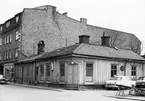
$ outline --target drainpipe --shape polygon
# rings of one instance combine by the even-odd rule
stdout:
[[[126,69],[127,59],[124,64],[124,76],[126,76]]]

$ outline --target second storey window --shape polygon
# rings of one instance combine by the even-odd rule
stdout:
[[[15,36],[16,36],[15,39],[18,40],[19,38],[19,33],[20,32],[16,31]]]
[[[15,51],[15,58],[19,57],[18,56],[18,48],[16,48]]]
[[[113,64],[112,66],[111,64],[111,77],[113,77],[117,75],[117,65]]]
[[[6,43],[9,43],[9,35],[7,35],[6,39]]]
[[[2,38],[0,38],[0,45],[2,45]]]
[[[0,60],[2,60],[2,53],[0,53]]]
[[[12,42],[12,35],[10,33],[9,38],[9,42]]]
[[[4,43],[5,45],[7,41],[7,37],[5,35],[4,39]]]
[[[6,28],[10,26],[10,21],[6,23]]]
[[[0,28],[1,32],[3,29],[2,25]]]
[[[9,59],[11,59],[11,49],[9,52]]]

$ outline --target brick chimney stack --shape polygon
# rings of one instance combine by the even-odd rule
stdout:
[[[85,18],[80,18],[80,22],[86,24],[87,24],[87,19]]]
[[[40,42],[36,45],[38,45],[38,54],[37,52],[38,55],[44,52],[45,45],[43,40],[39,41]]]
[[[110,44],[109,45],[110,40],[109,42],[110,36],[105,36],[105,32],[103,32],[103,36],[101,37],[102,39],[102,46],[108,46],[109,48]]]
[[[79,38],[79,43],[89,43],[89,40],[90,36],[88,35],[80,35]]]

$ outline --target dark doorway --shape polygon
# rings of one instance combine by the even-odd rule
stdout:
[[[4,75],[3,74],[4,66],[0,65],[0,74]]]

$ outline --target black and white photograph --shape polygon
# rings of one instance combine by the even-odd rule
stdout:
[[[145,101],[145,0],[0,0],[0,101]]]

